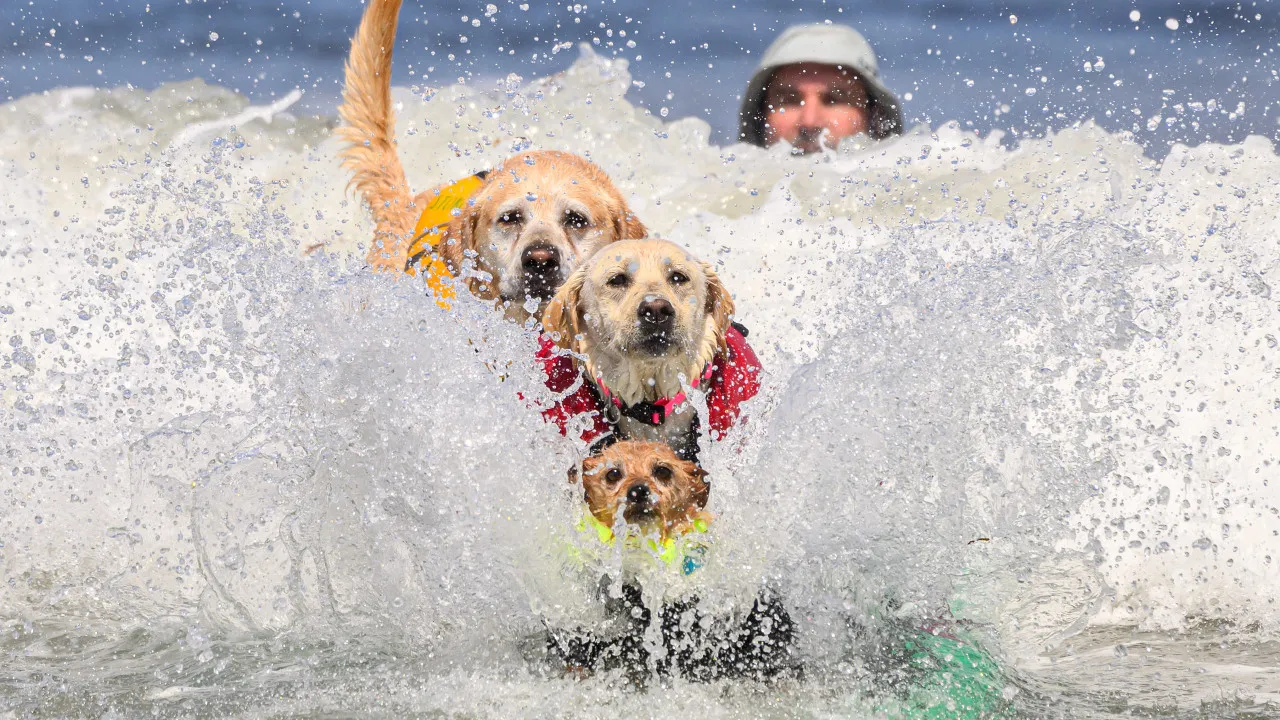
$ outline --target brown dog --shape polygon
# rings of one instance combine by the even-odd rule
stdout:
[[[601,400],[599,409],[624,439],[660,441],[672,445],[683,459],[696,459],[695,413],[684,388],[695,389],[706,396],[712,430],[721,436],[737,420],[740,403],[757,392],[759,365],[739,328],[730,326],[734,302],[709,264],[695,258],[673,243],[653,239],[620,241],[598,252],[561,287],[542,318],[545,330],[555,342],[580,359],[585,382]]]
[[[583,461],[581,478],[586,502],[593,516],[606,527],[612,527],[620,507],[624,506],[623,521],[639,528],[642,534],[657,534],[662,542],[683,534],[698,520],[710,521],[711,515],[704,510],[709,494],[705,471],[693,463],[677,457],[670,447],[662,443],[624,441],[615,443]],[[571,481],[577,480],[572,472]]]
[[[464,278],[471,292],[482,298],[502,302],[509,317],[520,321],[539,316],[554,293],[581,260],[603,245],[620,239],[642,237],[647,233],[601,168],[576,155],[555,151],[534,151],[515,156],[487,175],[485,183],[447,226],[437,251],[453,275]],[[345,124],[335,132],[346,145],[340,153],[344,166],[352,171],[352,183],[369,205],[377,226],[367,260],[374,268],[404,271],[418,216],[439,189],[412,195],[393,138],[395,123],[390,90],[391,61],[401,0],[369,0],[346,65],[343,103],[338,110]]]

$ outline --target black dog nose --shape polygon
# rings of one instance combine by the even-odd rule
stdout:
[[[639,320],[648,325],[664,325],[670,323],[675,314],[675,309],[667,300],[658,298],[645,301],[641,303],[638,312]]]
[[[644,484],[638,484],[628,489],[626,498],[629,503],[643,506],[648,504],[650,497],[649,488]]]
[[[525,272],[543,275],[549,274],[557,270],[559,265],[559,253],[556,248],[545,245],[534,245],[525,249],[522,254],[522,266]]]

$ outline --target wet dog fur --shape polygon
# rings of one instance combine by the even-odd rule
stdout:
[[[646,230],[630,211],[620,193],[601,169],[580,156],[560,151],[533,151],[514,156],[488,175],[485,184],[448,227],[437,251],[453,274],[463,278],[470,291],[481,298],[501,303],[509,317],[521,322],[540,316],[551,296],[579,262],[604,245],[620,239],[645,237]],[[339,157],[352,174],[350,183],[368,204],[376,224],[367,260],[375,269],[403,272],[418,216],[439,189],[413,194],[394,143],[395,116],[392,109],[390,85],[391,61],[402,0],[369,0],[345,67],[345,87],[339,113],[344,123],[335,133],[344,144]],[[526,306],[531,299],[537,303],[532,313]]]
[[[725,347],[725,336],[734,311],[734,302],[710,264],[695,258],[673,243],[654,239],[620,241],[600,250],[562,285],[543,315],[543,326],[558,345],[578,355],[590,380],[601,379],[610,392],[628,405],[672,397],[697,378],[703,370]],[[692,457],[687,447],[693,438],[694,411],[688,406],[655,427],[625,416],[619,418],[618,429],[625,439],[661,441],[675,447],[683,457]]]
[[[662,443],[625,441],[613,444],[583,461],[581,479],[585,501],[594,517],[606,527],[613,527],[618,513],[622,512],[624,522],[635,527],[643,535],[655,535],[662,541],[682,535],[699,519],[710,521],[711,517],[705,510],[709,492],[705,471],[692,462],[678,458],[670,447]],[[576,470],[571,473],[571,481],[578,481]]]
[[[574,154],[555,151],[540,151],[516,155],[488,174],[486,183],[445,231],[437,252],[456,276],[463,277],[471,292],[480,298],[502,302],[508,315],[518,320],[540,317],[554,294],[581,262],[608,244],[627,238],[643,237],[646,232],[602,169]],[[533,311],[526,307],[530,298],[538,303]]]

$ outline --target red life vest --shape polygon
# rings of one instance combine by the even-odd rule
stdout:
[[[731,325],[725,333],[726,351],[716,355],[711,362],[709,384],[705,385],[711,435],[716,440],[722,439],[740,416],[740,405],[758,392],[761,365],[739,328]],[[543,362],[548,390],[565,394],[577,381],[581,383],[576,390],[542,412],[544,420],[555,423],[563,434],[567,434],[569,419],[582,414],[592,415],[592,426],[582,433],[581,440],[590,443],[613,428],[606,415],[600,392],[580,369],[572,356],[558,349],[550,337],[543,335],[536,357]]]

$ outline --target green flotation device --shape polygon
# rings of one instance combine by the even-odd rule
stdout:
[[[974,643],[921,630],[904,641],[904,658],[913,680],[905,689],[905,695],[896,701],[877,704],[876,711],[893,720],[1006,720],[1015,716],[1013,705],[1005,695],[1006,680],[997,662]]]

